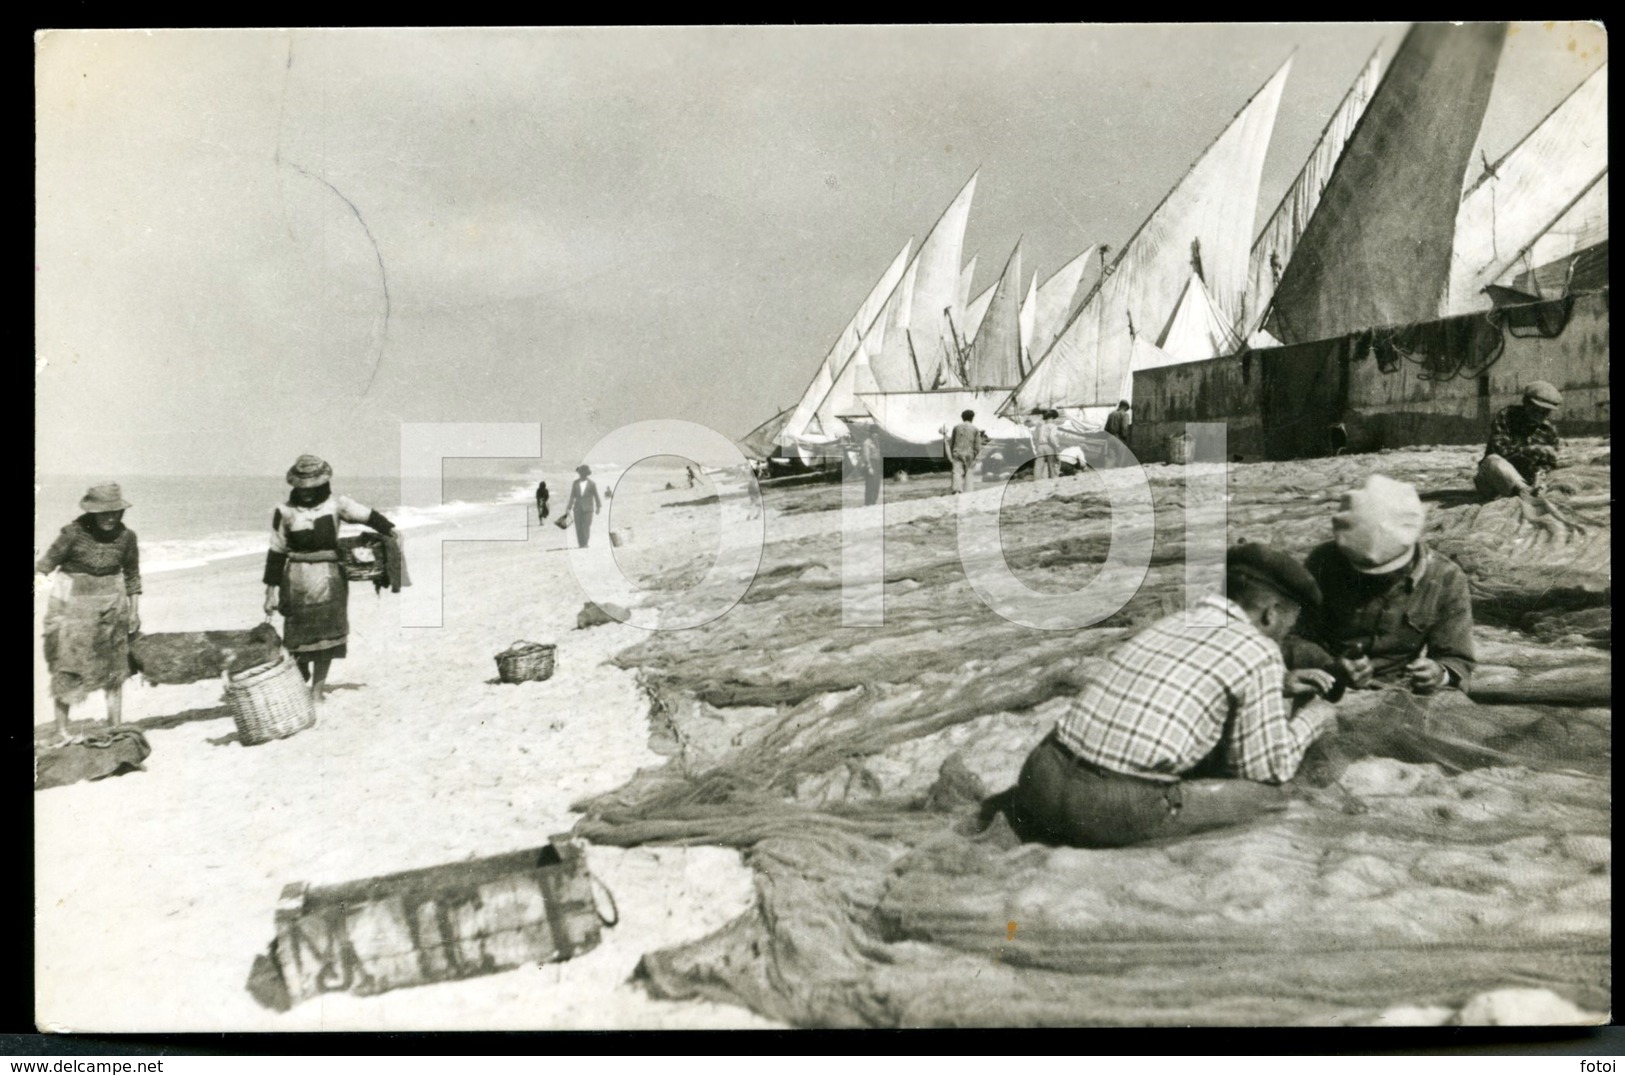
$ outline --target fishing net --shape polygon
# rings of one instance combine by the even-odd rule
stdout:
[[[1479,503],[1468,498],[1476,453],[1447,448],[1231,469],[1228,537],[1268,540],[1301,553],[1327,537],[1337,494],[1376,470],[1415,483],[1435,497],[1428,540],[1460,559],[1486,609],[1474,695],[1353,691],[1340,706],[1340,730],[1305,762],[1285,811],[1252,825],[1157,845],[1098,851],[1019,844],[995,808],[1025,759],[1114,641],[1184,602],[1184,485],[1177,468],[1150,471],[1158,534],[1146,583],[1117,615],[1087,631],[1030,631],[998,617],[974,596],[958,564],[952,515],[924,510],[888,515],[885,626],[841,628],[838,526],[768,546],[760,576],[733,612],[697,630],[656,633],[617,659],[639,670],[651,700],[652,741],[671,758],[616,792],[587,801],[577,833],[599,843],[719,844],[742,848],[757,877],[757,905],[722,930],[689,945],[645,954],[638,974],[657,997],[709,997],[804,1026],[1211,1024],[1360,1021],[1394,1005],[1455,1005],[1500,986],[1545,987],[1592,1011],[1609,1008],[1610,736],[1605,465],[1561,469],[1544,501]],[[1110,526],[1096,490],[1047,497],[1006,495],[1003,540],[1012,571],[1075,590],[1100,570]],[[1555,620],[1543,596],[1557,584],[1568,596]]]

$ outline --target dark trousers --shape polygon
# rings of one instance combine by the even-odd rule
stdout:
[[[1060,743],[1053,732],[1027,757],[1008,809],[1013,829],[1025,840],[1085,847],[1114,847],[1179,836],[1240,824],[1286,807],[1286,794],[1281,788],[1241,779],[1201,779],[1162,783],[1111,772],[1079,759]]]
[[[878,502],[881,489],[882,477],[880,473],[872,471],[865,474],[865,506],[872,506]]]

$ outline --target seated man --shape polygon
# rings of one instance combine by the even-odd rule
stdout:
[[[1560,440],[1551,419],[1562,403],[1561,393],[1550,382],[1536,381],[1526,386],[1522,403],[1503,408],[1493,420],[1485,454],[1475,475],[1475,488],[1486,499],[1527,495],[1540,489],[1546,473],[1556,467]]]
[[[1282,648],[1289,668],[1321,669],[1337,675],[1345,685],[1361,688],[1376,684],[1403,684],[1420,694],[1446,687],[1467,688],[1475,662],[1471,600],[1466,576],[1458,566],[1420,541],[1426,515],[1414,486],[1374,474],[1362,488],[1347,492],[1333,521],[1334,540],[1311,551],[1305,564],[1324,597],[1318,609],[1308,610]]]
[[[1111,654],[1107,672],[1087,684],[1053,731],[1027,758],[1007,808],[1013,829],[1024,839],[1089,847],[1119,846],[1237,824],[1285,806],[1285,793],[1276,786],[1292,778],[1312,742],[1336,726],[1335,710],[1326,702],[1310,697],[1295,713],[1285,693],[1312,695],[1332,688],[1333,678],[1326,673],[1288,673],[1277,644],[1293,626],[1301,607],[1313,607],[1320,599],[1312,578],[1291,556],[1263,545],[1243,544],[1228,551],[1226,596],[1212,595],[1143,629]],[[1199,779],[1210,774],[1241,779]]]

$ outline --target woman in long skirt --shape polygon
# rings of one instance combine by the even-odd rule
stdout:
[[[361,523],[383,534],[392,533],[395,525],[379,513],[331,490],[332,468],[319,457],[303,454],[285,476],[291,489],[288,501],[275,510],[263,581],[266,587],[264,608],[267,615],[280,611],[284,618],[284,644],[297,661],[302,676],[309,682],[313,701],[321,702],[331,662],[347,655],[348,621],[347,617],[348,579],[339,555],[339,531],[341,522]]]
[[[568,511],[574,522],[579,547],[588,547],[592,523],[595,514],[602,506],[596,485],[590,478],[591,470],[586,464],[577,467],[578,477],[572,484]]]
[[[109,725],[120,725],[122,714],[122,685],[129,675],[129,637],[139,630],[139,596],[142,590],[137,535],[122,524],[123,512],[130,507],[116,482],[93,486],[79,504],[84,514],[64,527],[35,569],[45,575],[56,571],[44,624],[44,650],[50,672],[59,744],[73,742],[68,721],[71,707],[84,701],[91,691],[104,691]]]

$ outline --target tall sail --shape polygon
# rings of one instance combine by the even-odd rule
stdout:
[[[1021,343],[1020,328],[1021,306],[1021,254],[1019,239],[997,283],[987,312],[970,347],[966,365],[968,387],[973,388],[1012,387],[1021,377]]]
[[[1273,335],[1289,344],[1321,339],[1369,327],[1434,319],[1450,272],[1452,240],[1463,177],[1482,122],[1506,32],[1505,23],[1419,24],[1410,30],[1346,144],[1324,192],[1319,210],[1313,215],[1279,281],[1267,324]]]
[[[996,288],[996,284],[986,289],[968,304],[965,319],[965,324],[962,331],[964,335],[973,338],[978,331],[992,300]]]
[[[962,270],[960,278],[960,289],[958,301],[958,308],[963,309],[969,305],[971,289],[973,285],[979,255],[973,255]],[[956,324],[961,332],[965,331],[959,323],[960,319],[956,318]]]
[[[1065,323],[1090,258],[1096,251],[1096,247],[1090,247],[1058,270],[1038,288],[1033,328],[1029,345],[1030,361],[1046,352]]]
[[[955,357],[952,324],[957,326],[964,320],[960,297],[963,239],[977,178],[974,173],[923,241],[906,275],[907,291],[899,307],[898,332],[887,332],[882,352],[871,359],[872,373],[883,391],[908,390],[934,385],[942,368],[951,368]]]
[[[1139,332],[1157,333],[1174,310],[1192,270],[1199,273],[1226,316],[1234,320],[1246,284],[1249,253],[1264,161],[1290,60],[1265,82],[1135,233],[1013,395],[1006,411],[1025,413],[1036,407],[1093,407],[1115,405],[1129,376],[1133,340]]]
[[[1439,316],[1451,316],[1492,306],[1482,289],[1502,272],[1507,259],[1530,244],[1608,163],[1607,63],[1598,68],[1501,159],[1487,167],[1463,196],[1457,213],[1449,283]]]
[[[1158,347],[1176,362],[1195,361],[1233,354],[1240,349],[1242,339],[1218,309],[1208,293],[1200,276],[1193,271],[1174,314],[1156,341]]]
[[[1279,276],[1291,259],[1301,237],[1315,211],[1343,148],[1376,90],[1380,79],[1381,59],[1375,50],[1328,121],[1307,161],[1254,242],[1250,256],[1248,288],[1242,316],[1247,335],[1263,324]]]
[[[1036,324],[1038,295],[1037,273],[1033,273],[1027,293],[1021,304],[1018,321],[1019,325],[1020,363],[1017,379],[1025,373],[1030,364],[1030,358]]]
[[[754,429],[735,442],[752,459],[767,459],[776,446],[783,443],[782,434],[785,424],[793,412],[793,408],[787,408]]]
[[[841,368],[902,277],[912,242],[908,241],[876,283],[822,360],[783,428],[784,443],[791,442],[805,432],[813,418],[818,404],[828,392]]]

